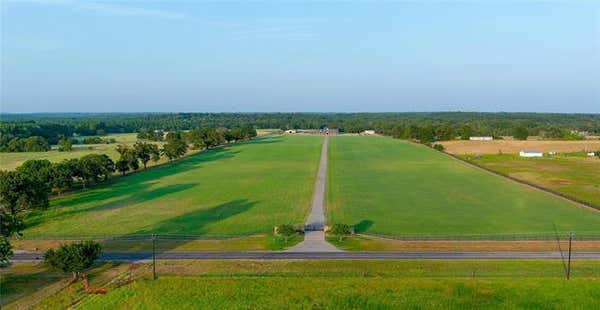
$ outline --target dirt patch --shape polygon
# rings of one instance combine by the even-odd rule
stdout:
[[[510,153],[517,153],[523,150],[534,150],[546,152],[550,151],[563,152],[596,151],[600,149],[600,140],[566,141],[531,141],[509,140],[481,141],[446,141],[437,143],[443,144],[447,152],[454,154],[487,154]]]

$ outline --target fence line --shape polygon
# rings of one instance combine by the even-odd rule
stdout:
[[[583,200],[576,197],[571,196],[536,184],[525,180],[518,179],[507,174],[497,171],[491,169],[477,163],[462,158],[456,155],[447,152],[443,152],[443,153],[456,159],[467,164],[471,165],[496,175],[507,178],[511,180],[537,189],[563,198],[579,204],[595,211],[600,211],[600,206],[592,202]]]
[[[591,232],[582,232],[532,233],[518,233],[496,234],[473,234],[451,235],[429,235],[415,234],[393,235],[389,235],[373,233],[358,234],[358,235],[405,241],[555,241],[558,237],[568,239],[569,235],[572,233],[573,240],[584,241],[600,241],[600,231],[596,232],[596,231]]]
[[[361,233],[356,235],[360,236],[373,237],[407,241],[553,241],[559,238],[568,238],[571,233],[573,236],[573,240],[584,241],[600,241],[600,231],[573,231],[571,232],[562,231],[558,232],[520,233],[484,234],[411,234],[391,235],[372,233]],[[11,238],[17,240],[60,241],[67,240],[73,241],[82,240],[119,241],[143,241],[150,240],[179,241],[212,240],[230,240],[264,235],[266,233],[257,233],[249,235],[204,235],[182,234],[144,234],[122,235],[70,236],[66,237],[52,236],[20,237]]]

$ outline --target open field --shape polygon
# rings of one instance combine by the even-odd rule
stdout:
[[[600,213],[577,206],[539,191],[517,184],[512,181],[481,171],[448,156],[421,145],[383,137],[339,136],[330,139],[328,187],[328,223],[354,224],[358,232],[389,235],[418,234],[440,235],[551,232],[555,230],[596,231],[600,228]]]
[[[453,141],[436,142],[445,146],[447,152],[453,154],[487,154],[510,153],[518,153],[522,150],[534,150],[546,152],[552,151],[561,152],[600,151],[600,140],[564,141],[536,141],[526,140],[527,141],[516,140],[473,141],[455,140]]]
[[[115,138],[117,143],[107,144],[73,145],[73,150],[69,152],[60,152],[56,150],[53,150],[45,152],[28,152],[6,153],[0,152],[0,170],[12,170],[19,166],[24,162],[31,159],[46,159],[52,162],[59,162],[65,159],[79,158],[89,154],[105,154],[115,161],[120,157],[116,150],[118,144],[133,145],[137,140],[137,133],[127,133],[125,134],[113,134],[105,136],[107,138]],[[150,166],[157,164],[157,162],[151,161],[147,164]],[[163,158],[158,163],[163,163],[167,160]]]
[[[27,237],[44,236],[88,236],[149,234],[153,233],[234,236],[270,232],[274,225],[285,223],[302,223],[309,207],[323,137],[316,136],[284,137],[277,136],[257,139],[250,142],[229,145],[186,158],[175,163],[125,177],[92,189],[52,199],[50,210],[30,212],[25,219],[26,227],[23,234]]]
[[[127,279],[126,264],[100,265],[91,271],[91,286],[109,288],[107,295],[84,295],[79,282],[49,297],[45,296],[37,309],[66,308],[76,302],[81,309],[119,309],[136,308],[143,304],[145,308],[198,308],[199,304],[206,308],[333,308],[337,309],[362,308],[447,308],[456,309],[490,307],[498,308],[593,308],[600,296],[600,261],[574,261],[571,281],[564,280],[564,270],[561,261],[420,261],[416,260],[368,261],[319,260],[319,261],[223,261],[184,262],[158,261],[158,281],[150,280],[150,266],[144,263],[135,270],[132,283],[119,286],[117,279]],[[10,267],[3,281],[10,284],[5,295],[13,302],[17,286],[25,292],[19,300],[10,304],[8,308],[15,307],[24,302],[34,303],[41,289],[54,284],[30,282],[32,272],[47,274],[39,265],[23,264]]]
[[[462,156],[462,157],[479,165],[500,173],[544,187],[589,203],[596,206],[600,206],[600,160],[596,157],[590,157],[559,155],[550,157],[536,158],[522,158],[516,155],[508,154],[487,154],[476,158],[468,156]]]

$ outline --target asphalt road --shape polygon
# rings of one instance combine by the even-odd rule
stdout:
[[[444,260],[467,259],[561,259],[561,252],[271,252],[267,251],[261,252],[219,252],[200,251],[196,252],[166,252],[157,254],[157,259],[168,260],[303,260],[326,259],[357,260],[414,259],[434,259]],[[102,255],[101,260],[106,261],[136,261],[152,259],[152,253],[144,252],[107,252]],[[43,254],[37,253],[14,253],[13,262],[26,261],[38,261],[43,259]],[[600,252],[577,252],[572,255],[572,259],[587,259],[600,260]]]

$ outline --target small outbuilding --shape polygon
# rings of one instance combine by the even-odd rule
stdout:
[[[543,157],[543,152],[539,151],[525,150],[523,150],[519,152],[520,157]]]
[[[360,133],[363,135],[375,135],[375,130],[365,130]]]
[[[587,155],[588,156],[592,157],[597,155],[596,154],[595,152],[588,152]]]
[[[492,141],[493,139],[493,137],[491,136],[473,136],[468,138],[470,139],[468,140],[475,141]]]
[[[297,131],[294,129],[288,129],[290,130],[286,130],[285,133],[288,134],[295,134]]]

